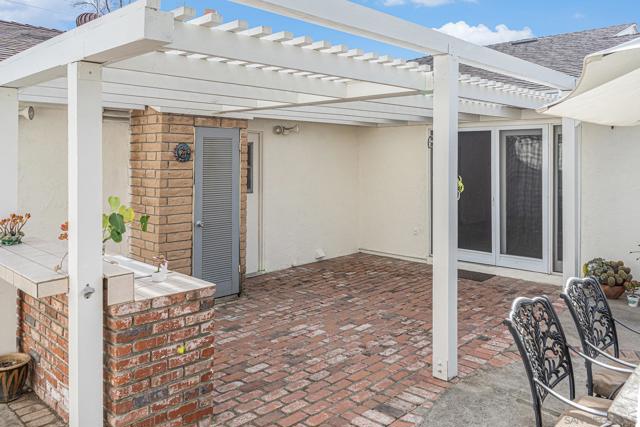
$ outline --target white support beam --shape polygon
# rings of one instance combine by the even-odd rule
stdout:
[[[18,129],[19,125],[18,110],[18,95],[16,89],[0,87],[0,128],[1,132],[0,143],[0,150],[3,160],[0,170],[0,180],[3,184],[0,194],[0,218],[4,218],[13,212],[18,212]],[[17,351],[16,340],[16,333],[18,325],[17,318],[17,291],[12,285],[0,279],[0,331],[0,355]]]
[[[0,139],[0,151],[4,160],[1,168],[0,166],[0,180],[3,184],[0,193],[0,218],[4,218],[18,209],[18,126],[19,122],[18,111],[18,93],[16,89],[0,87],[0,127],[2,136]]]
[[[580,133],[581,127],[578,121],[568,118],[562,118],[562,201],[563,269],[563,274],[565,281],[572,277],[580,277],[580,244],[581,240],[580,199]]]
[[[68,151],[69,257],[69,385],[70,427],[102,426],[103,416],[103,304],[101,223],[102,217],[102,98],[101,66],[93,63],[77,62],[68,65]],[[87,299],[84,292],[92,289],[94,293]]]
[[[433,377],[447,381],[457,376],[457,240],[458,232],[457,228],[458,208],[457,196],[458,134],[458,75],[459,59],[451,55],[435,55],[434,61],[433,174],[433,281]]]
[[[140,0],[79,27],[75,28],[0,62],[0,86],[21,87],[34,85],[44,81],[65,76],[67,64],[78,61],[105,63],[132,57],[160,48],[171,41],[174,23],[173,14],[159,11],[160,0]]]
[[[409,21],[345,0],[230,0],[235,2],[304,21],[422,53],[449,53],[457,55],[463,63],[491,71],[544,85],[562,89],[573,89],[576,79],[563,73],[487,48],[451,36]]]

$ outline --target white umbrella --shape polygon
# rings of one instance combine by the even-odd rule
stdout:
[[[640,125],[640,37],[623,44],[587,56],[584,61],[583,71],[575,89],[563,98],[538,110],[538,112],[550,115],[571,118],[576,120],[604,125],[619,126],[631,126]]]

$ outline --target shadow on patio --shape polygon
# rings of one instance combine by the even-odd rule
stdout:
[[[556,301],[560,288],[500,277],[489,277],[482,282],[461,278],[459,285],[460,378],[450,384],[433,378],[431,372],[431,335],[432,273],[429,265],[363,254],[357,254],[256,277],[247,281],[244,294],[240,299],[222,303],[217,306],[218,331],[216,338],[214,409],[216,426],[263,425],[309,425],[410,426],[420,424],[444,391],[485,366],[495,368],[507,366],[520,358],[511,347],[512,339],[502,323],[515,296],[551,295]]]

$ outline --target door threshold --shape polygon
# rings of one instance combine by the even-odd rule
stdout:
[[[512,268],[487,265],[458,261],[458,268],[471,271],[505,277],[534,282],[563,286],[563,278],[562,274],[556,273],[551,273],[551,274],[521,270]]]

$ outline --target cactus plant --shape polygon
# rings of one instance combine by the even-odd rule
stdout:
[[[618,261],[606,260],[602,258],[595,258],[584,264],[583,269],[584,276],[591,276],[597,279],[607,295],[614,294],[622,294],[624,290],[629,284],[634,283],[630,268],[624,265],[624,261]],[[606,288],[616,288],[615,290]]]

